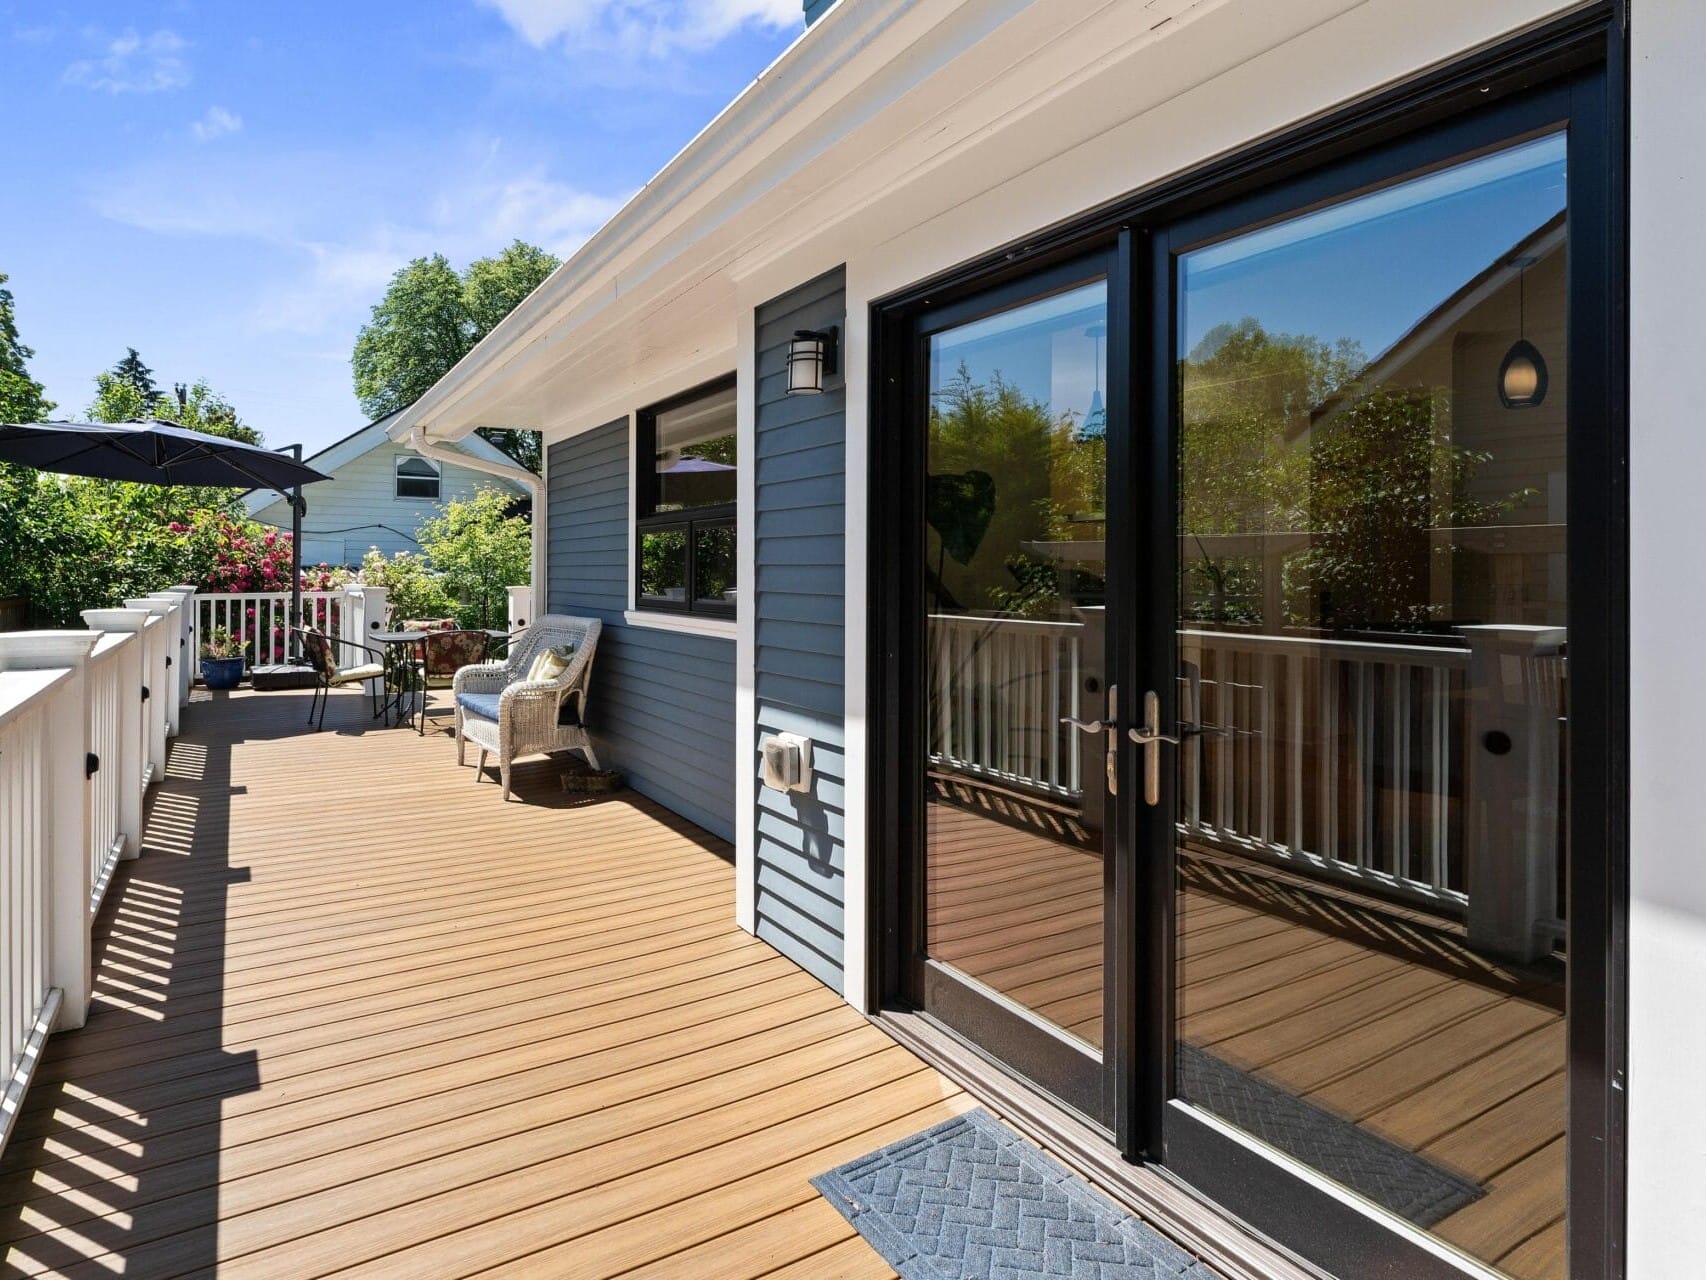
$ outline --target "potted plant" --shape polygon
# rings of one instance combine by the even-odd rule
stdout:
[[[202,645],[200,667],[203,680],[208,688],[214,690],[228,690],[238,687],[243,676],[245,662],[242,642],[232,637],[227,628],[216,628]]]

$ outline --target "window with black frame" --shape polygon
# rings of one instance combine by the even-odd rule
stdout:
[[[636,425],[636,606],[642,609],[733,617],[736,598],[736,528],[738,467],[735,378],[731,376],[639,412]]]

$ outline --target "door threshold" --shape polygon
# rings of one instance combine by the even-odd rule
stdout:
[[[1124,1207],[1220,1272],[1228,1280],[1332,1280],[1331,1276],[1258,1233],[1157,1166],[1127,1162],[1105,1136],[1080,1117],[1002,1069],[938,1023],[917,1012],[886,1009],[871,1019],[877,1027],[993,1109],[1000,1117]]]

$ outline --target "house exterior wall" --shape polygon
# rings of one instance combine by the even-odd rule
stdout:
[[[795,733],[813,739],[813,782],[809,793],[784,793],[756,786],[753,819],[753,931],[839,991],[844,985],[845,894],[844,578],[845,570],[845,386],[840,374],[827,378],[824,395],[792,398],[785,393],[787,345],[795,330],[845,326],[844,275],[837,269],[756,308],[752,537],[754,745],[773,732]],[[754,752],[748,766],[758,771],[761,758]]]
[[[332,480],[305,488],[308,511],[303,527],[303,562],[357,565],[369,547],[377,547],[388,556],[400,551],[419,552],[415,535],[421,524],[439,514],[439,504],[471,497],[481,488],[498,487],[518,497],[520,492],[489,474],[452,464],[443,465],[439,500],[396,498],[394,487],[395,458],[419,455],[395,443],[383,443],[337,468]],[[289,507],[281,500],[262,509],[254,516],[260,523],[288,530],[292,527]]]
[[[548,561],[547,608],[552,612],[598,617],[604,622],[588,704],[588,719],[603,766],[622,769],[631,787],[723,838],[734,840],[734,638],[697,635],[628,623],[630,544],[632,537],[630,486],[630,421],[625,418],[548,447],[547,462]]]
[[[1706,1111],[1702,1111],[1698,1065],[1706,1055],[1706,881],[1698,797],[1702,761],[1706,759],[1706,696],[1700,679],[1700,638],[1706,634],[1706,592],[1700,591],[1700,477],[1706,473],[1706,442],[1692,378],[1677,371],[1694,369],[1699,298],[1706,292],[1706,242],[1699,233],[1699,210],[1706,199],[1706,157],[1696,139],[1706,67],[1706,5],[1662,0],[1632,6],[1630,132],[1630,596],[1629,819],[1630,823],[1628,1229],[1628,1274],[1636,1280],[1700,1274],[1706,1246]]]

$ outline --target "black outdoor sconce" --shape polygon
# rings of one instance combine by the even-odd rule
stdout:
[[[791,395],[817,395],[823,392],[825,378],[838,372],[838,350],[839,328],[833,326],[823,330],[797,330],[790,342],[787,357],[787,379],[786,394]]]

